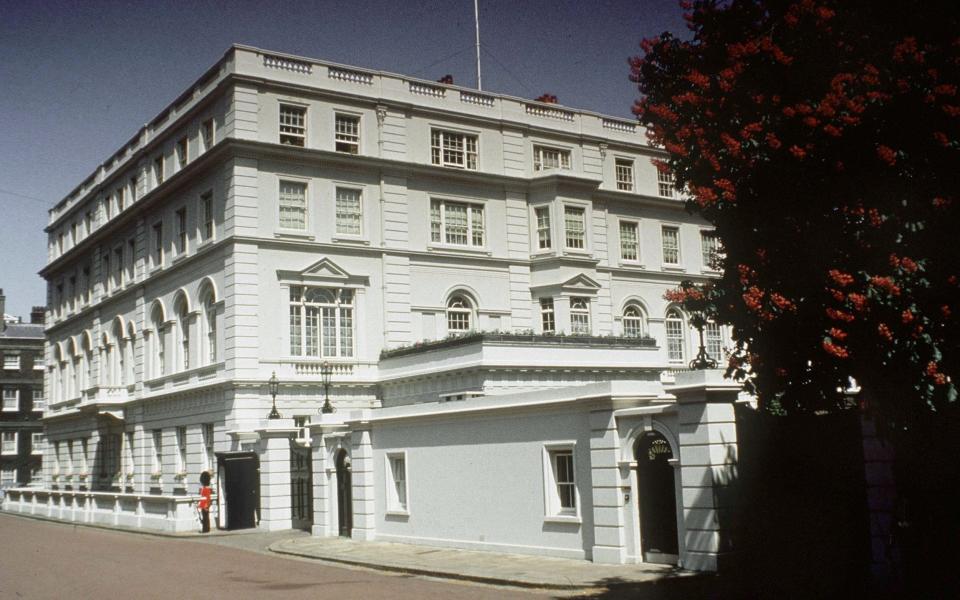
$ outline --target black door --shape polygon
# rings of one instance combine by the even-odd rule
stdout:
[[[256,527],[259,508],[259,460],[255,453],[237,453],[218,456],[218,468],[226,506],[226,529],[231,530],[251,528]]]
[[[292,527],[310,531],[313,525],[312,488],[312,465],[310,448],[300,446],[291,439],[291,491]]]
[[[348,456],[346,450],[340,450],[337,456],[336,462],[338,504],[339,536],[350,537],[352,533],[352,481],[350,461]]]
[[[652,431],[643,434],[637,444],[636,455],[638,474],[638,491],[641,543],[645,562],[659,562],[676,563],[678,550],[676,499],[674,477],[674,468],[668,461],[673,457],[669,442],[659,433]]]

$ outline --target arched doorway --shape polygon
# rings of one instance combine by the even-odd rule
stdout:
[[[642,552],[644,562],[665,563],[676,564],[678,556],[678,547],[676,494],[673,465],[669,462],[673,457],[673,452],[666,438],[658,431],[647,431],[640,436],[635,451],[637,467],[639,516]]]
[[[345,537],[350,537],[352,534],[353,515],[352,514],[352,480],[350,459],[346,450],[342,449],[337,453],[336,461],[338,513],[339,535]]]

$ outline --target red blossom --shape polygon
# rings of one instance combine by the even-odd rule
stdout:
[[[896,296],[900,294],[900,289],[890,277],[882,276],[872,276],[870,280],[871,285],[878,289],[882,289],[892,296]]]
[[[952,200],[941,197],[935,197],[932,202],[933,208],[945,208],[949,207],[952,202]]]
[[[802,148],[796,145],[792,145],[789,150],[792,155],[798,159],[802,160],[806,155],[806,151]]]
[[[822,344],[823,348],[827,353],[832,355],[838,358],[849,358],[849,351],[845,348],[841,346],[833,344],[829,339],[824,339]]]
[[[940,131],[933,132],[934,139],[940,144],[945,147],[949,145],[950,142],[949,139],[945,133]]]
[[[859,312],[863,312],[866,308],[868,301],[867,297],[861,294],[855,293],[849,293],[847,298],[853,306],[855,310]]]
[[[910,324],[915,318],[913,312],[908,309],[901,312],[901,322],[904,324]]]
[[[835,327],[829,329],[828,333],[829,333],[830,337],[839,341],[844,341],[848,336],[848,334],[840,329]]]
[[[837,269],[831,269],[828,274],[832,280],[842,287],[846,287],[854,282],[854,277],[847,273],[841,271]]]
[[[889,342],[893,340],[893,335],[890,329],[886,324],[882,322],[878,324],[877,329],[879,335]]]
[[[803,119],[803,123],[807,126],[813,128],[817,127],[819,124],[819,120],[812,116],[808,116]]]
[[[947,305],[941,305],[940,309],[941,313],[944,318],[948,318],[950,317],[952,313],[950,307]]]
[[[823,131],[829,135],[835,137],[840,137],[842,133],[842,129],[832,124],[828,124],[823,127]]]
[[[852,322],[855,318],[852,314],[829,307],[825,309],[826,314],[830,319],[838,321],[848,322]]]
[[[782,144],[775,134],[771,133],[767,133],[765,137],[767,143],[771,148],[775,150],[780,148]]]
[[[879,158],[889,166],[895,166],[897,158],[897,153],[891,148],[887,146],[883,145],[879,145],[876,151]]]

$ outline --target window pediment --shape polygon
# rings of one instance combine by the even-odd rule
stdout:
[[[324,258],[300,271],[284,270],[277,270],[277,277],[281,282],[296,283],[320,283],[356,286],[369,286],[369,277],[365,275],[356,275],[349,272],[328,258]]]

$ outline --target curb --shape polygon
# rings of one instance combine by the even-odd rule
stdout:
[[[582,590],[594,588],[597,584],[563,584],[544,582],[534,582],[501,578],[489,576],[474,575],[401,566],[317,555],[308,553],[282,549],[273,547],[284,542],[276,542],[266,548],[271,552],[276,554],[306,558],[323,562],[337,563],[368,568],[375,570],[391,572],[478,583],[532,589],[573,590]]]
[[[576,583],[537,582],[499,577],[467,574],[448,571],[438,571],[422,568],[385,564],[361,560],[317,555],[301,551],[282,549],[283,540],[269,545],[267,549],[271,553],[326,562],[368,568],[374,570],[485,584],[530,589],[537,589],[563,591],[583,591],[604,587],[608,589],[629,588],[655,585],[666,579],[679,579],[698,578],[701,574],[693,574],[678,576],[671,576],[645,581],[625,581],[611,584],[599,581]]]

